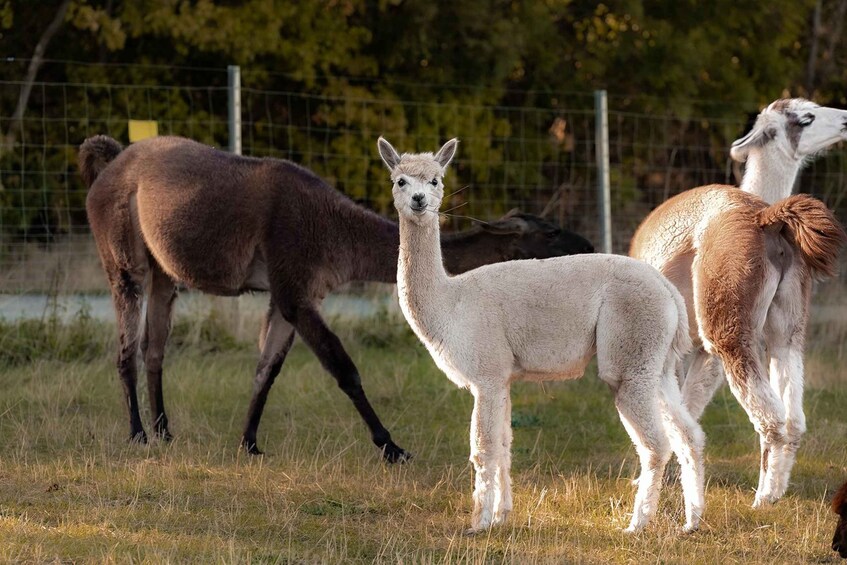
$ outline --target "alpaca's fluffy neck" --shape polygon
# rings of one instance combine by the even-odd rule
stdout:
[[[762,147],[750,151],[745,166],[741,189],[747,192],[757,195],[770,204],[791,195],[797,175],[802,167],[803,161],[792,156],[786,155],[775,143],[771,142]]]
[[[406,218],[401,213],[400,222],[400,245],[397,276],[398,291],[401,309],[415,332],[426,342],[434,339],[441,326],[441,315],[444,311],[443,304],[452,302],[450,279],[443,266],[437,216],[425,217],[418,223]]]

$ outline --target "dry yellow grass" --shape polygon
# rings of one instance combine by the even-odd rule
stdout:
[[[788,496],[771,509],[751,510],[759,449],[750,423],[725,388],[704,415],[707,443],[708,508],[702,532],[681,536],[682,496],[673,480],[664,490],[658,517],[644,533],[632,537],[621,533],[633,498],[637,461],[606,390],[590,372],[582,381],[547,385],[519,384],[513,389],[515,511],[508,526],[474,538],[461,535],[469,521],[472,469],[467,460],[471,395],[454,388],[433,365],[425,351],[395,321],[384,319],[342,328],[341,333],[359,367],[370,398],[397,441],[417,455],[409,465],[383,465],[355,411],[308,350],[296,344],[271,395],[260,434],[265,458],[248,457],[236,448],[249,395],[254,356],[252,345],[235,345],[205,332],[212,345],[189,341],[184,327],[181,347],[170,350],[164,384],[176,440],[168,445],[130,446],[111,351],[76,361],[33,360],[8,364],[0,372],[0,560],[10,562],[90,561],[95,562],[160,562],[625,563],[836,563],[829,546],[834,520],[828,509],[828,497],[847,476],[847,386],[839,382],[809,391],[806,402],[809,425]],[[113,328],[96,324],[88,328],[102,342]]]

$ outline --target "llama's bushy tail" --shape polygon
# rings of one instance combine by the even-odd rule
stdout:
[[[847,240],[847,235],[835,216],[821,201],[806,194],[797,194],[781,200],[757,213],[760,227],[783,225],[782,234],[790,244],[796,247],[813,277],[820,279],[835,276],[837,269],[839,252]]]
[[[100,173],[123,149],[122,145],[116,140],[106,135],[96,135],[85,140],[80,147],[78,157],[78,162],[81,178],[89,189]]]

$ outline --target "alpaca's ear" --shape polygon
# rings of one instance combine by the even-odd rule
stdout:
[[[389,170],[393,171],[400,161],[400,156],[391,144],[387,140],[380,136],[377,143],[379,154]]]
[[[435,159],[444,170],[452,160],[455,155],[459,140],[457,138],[453,138],[444,144],[435,155]]]
[[[730,156],[736,161],[741,162],[745,162],[751,149],[764,146],[775,138],[777,134],[776,126],[772,124],[759,124],[757,121],[752,130],[745,136],[733,142],[730,151]]]

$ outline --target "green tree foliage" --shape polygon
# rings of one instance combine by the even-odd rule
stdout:
[[[725,147],[734,132],[720,126],[720,118],[738,119],[782,94],[820,96],[823,103],[844,102],[847,50],[841,39],[847,0],[773,0],[767,3],[681,0],[612,0],[599,4],[582,0],[505,1],[501,0],[327,0],[308,2],[296,0],[72,0],[64,25],[50,45],[37,80],[50,84],[86,85],[35,89],[25,115],[44,119],[27,119],[16,148],[2,156],[1,229],[5,234],[62,233],[85,222],[84,214],[62,211],[82,208],[85,192],[75,174],[75,148],[89,133],[108,132],[126,142],[126,118],[158,119],[161,132],[187,135],[211,144],[226,146],[226,64],[241,64],[246,105],[251,152],[289,157],[313,168],[347,193],[382,211],[389,209],[383,174],[372,148],[375,137],[383,133],[403,148],[426,149],[457,133],[463,139],[458,178],[477,187],[474,196],[495,202],[492,214],[505,209],[504,192],[517,199],[539,190],[550,196],[563,180],[551,173],[557,163],[593,157],[571,139],[573,128],[590,128],[591,89],[608,88],[615,109],[664,115],[714,117],[716,122],[693,121],[668,143],[683,145],[706,132],[716,148]],[[18,60],[0,63],[2,81],[20,81],[40,35],[60,1],[0,0],[0,32],[6,54]],[[613,172],[624,204],[638,197],[639,172],[668,158],[635,155],[627,165],[634,173]],[[19,96],[17,83],[2,82],[0,133]],[[571,111],[566,134],[550,136],[558,116]],[[639,132],[617,132],[635,142]],[[816,7],[824,24],[813,23]],[[677,189],[694,179],[682,178]]]

